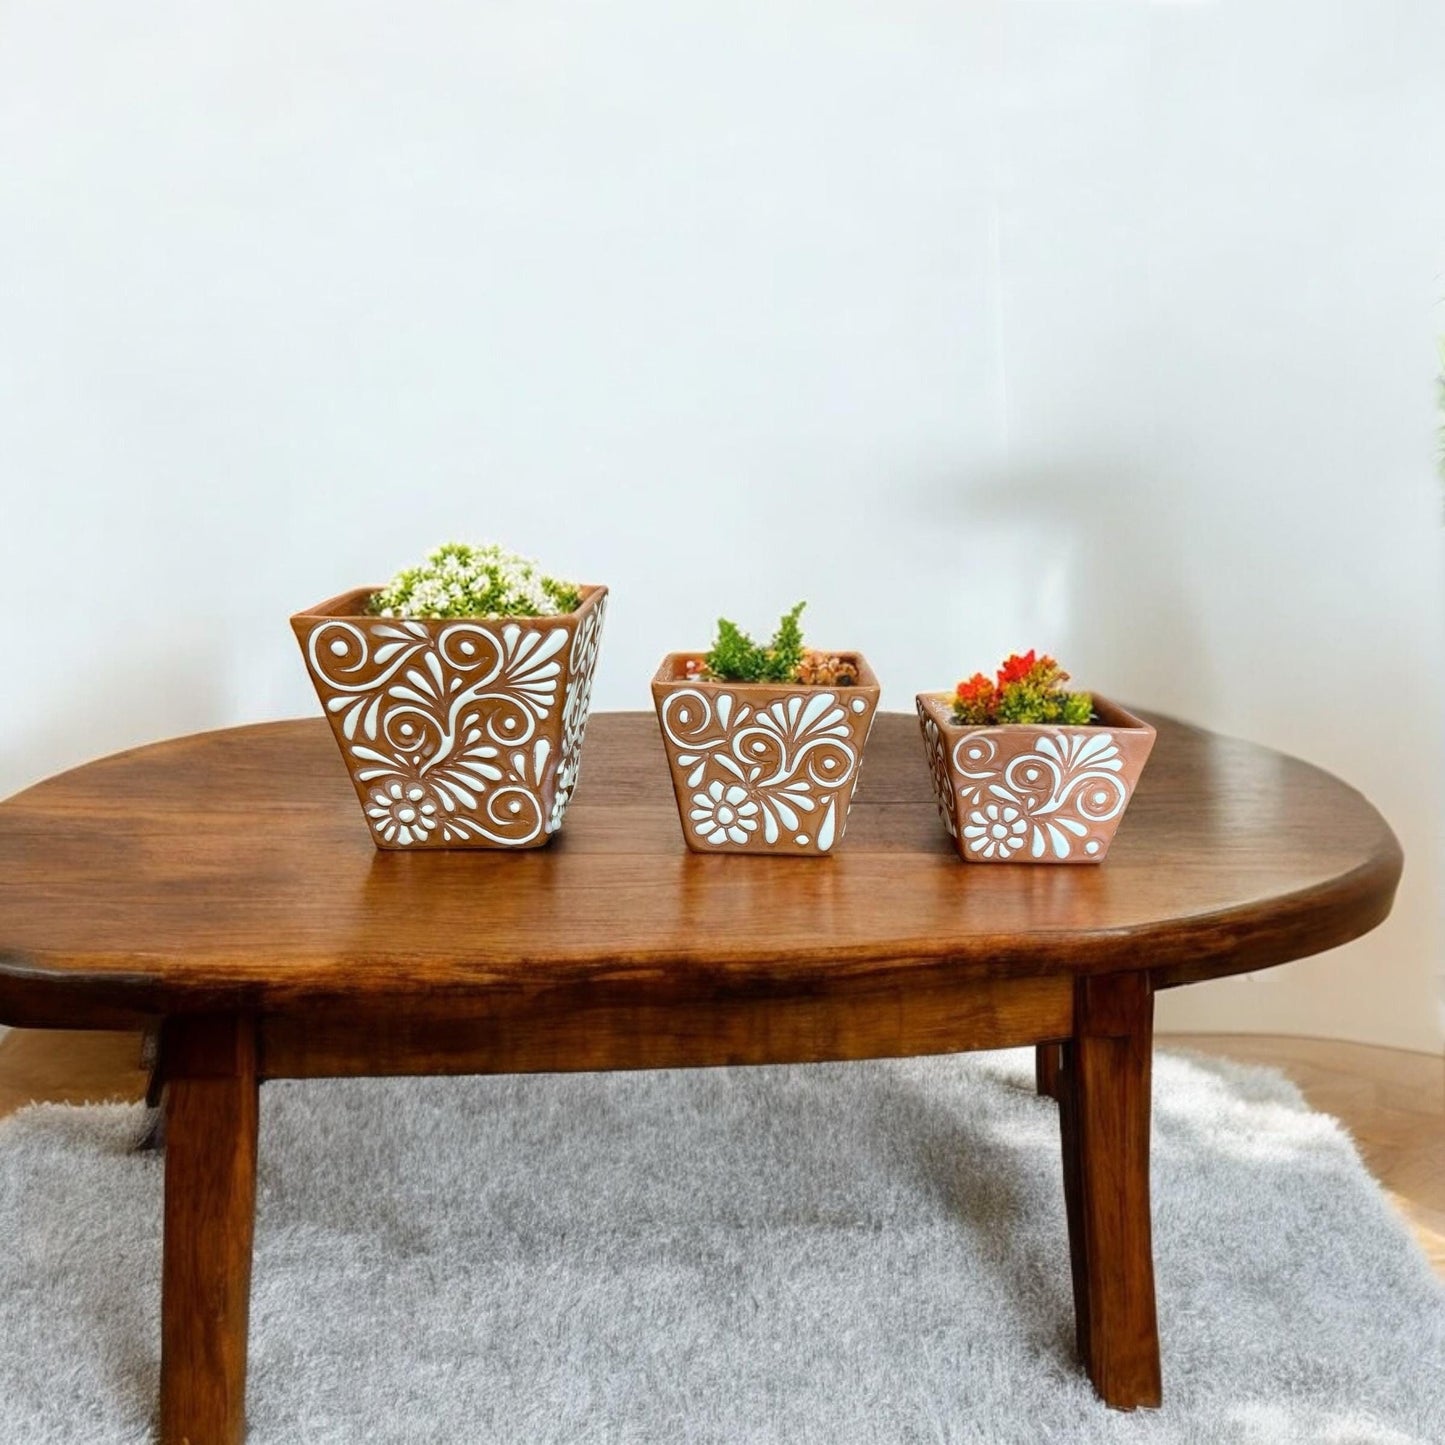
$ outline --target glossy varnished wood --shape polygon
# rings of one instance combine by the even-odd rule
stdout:
[[[160,1445],[239,1445],[245,1434],[244,1404],[257,1159],[258,1101],[255,1028],[249,1018],[196,1016],[166,1026],[161,1046],[165,1073],[166,1153],[162,1315]]]
[[[1103,1397],[1121,1407],[1158,1403],[1159,1374],[1148,1222],[1148,1062],[1154,989],[1294,959],[1361,934],[1387,913],[1401,866],[1398,846],[1377,812],[1337,779],[1270,751],[1161,721],[1154,758],[1103,868],[962,868],[936,818],[913,718],[877,719],[846,838],[835,857],[816,860],[697,856],[684,849],[655,721],[648,715],[600,715],[590,725],[581,791],[555,844],[536,853],[376,853],[361,824],[323,722],[272,724],[181,739],[90,764],[0,804],[0,1022],[99,1028],[160,1020],[168,1129],[162,1429],[165,1442],[238,1441],[243,1430],[246,1308],[254,1195],[258,1079],[338,1073],[466,1072],[810,1061],[1041,1043],[1039,1085],[1059,1098],[1081,1356]]]
[[[644,1002],[618,1002],[607,988],[585,987],[534,993],[499,991],[491,997],[415,1004],[363,1016],[322,1011],[264,1016],[261,1021],[261,1072],[266,1078],[425,1073],[429,1074],[604,1070],[823,1061],[932,1054],[1014,1046],[1069,1028],[1073,1014],[1073,981],[1057,975],[1015,979],[922,979],[913,989],[888,984],[833,993],[782,988],[721,990],[705,998],[660,978]]]
[[[1058,1098],[1058,1077],[1062,1061],[1062,1045],[1050,1042],[1038,1044],[1036,1048],[1036,1090],[1039,1095]]]
[[[1140,971],[1078,979],[1073,1036],[1063,1045],[1053,1090],[1059,1102],[1065,1196],[1075,1302],[1076,1335],[1079,1354],[1100,1396],[1118,1409],[1152,1407],[1161,1404],[1161,1378],[1151,1236],[1149,1169],[1153,1000],[1148,975]]]
[[[558,840],[534,854],[379,854],[372,846],[323,720],[269,724],[183,738],[115,756],[49,780],[0,805],[0,1021],[21,1025],[113,1027],[179,1011],[389,1008],[396,1000],[587,984],[607,989],[618,1006],[645,999],[661,980],[695,985],[702,999],[738,985],[832,993],[916,985],[925,971],[945,980],[1149,968],[1156,987],[1267,966],[1341,943],[1375,925],[1388,910],[1400,868],[1399,848],[1384,821],[1359,794],[1325,773],[1269,750],[1159,719],[1159,742],[1106,864],[1097,868],[969,869],[958,864],[935,814],[914,718],[880,714],[870,740],[847,836],[833,859],[710,858],[684,848],[654,717],[603,713],[589,725],[580,792]]]

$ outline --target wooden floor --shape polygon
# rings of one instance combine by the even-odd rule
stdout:
[[[1299,1086],[1313,1107],[1340,1118],[1352,1133],[1365,1160],[1409,1222],[1438,1274],[1445,1279],[1445,1058],[1338,1041],[1238,1035],[1161,1035],[1160,1043],[1279,1067]],[[0,1037],[0,1117],[34,1100],[75,1102],[140,1098],[148,1081],[140,1060],[140,1041],[135,1035],[14,1030]]]

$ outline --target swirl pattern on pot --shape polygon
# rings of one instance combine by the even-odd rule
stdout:
[[[690,847],[754,851],[830,851],[841,836],[876,698],[843,690],[795,688],[771,697],[763,690],[747,693],[714,687],[680,687],[659,698],[659,718],[676,777],[685,833]]]
[[[948,749],[937,722],[927,711],[921,711],[920,715],[934,796],[940,817],[950,836],[957,837],[957,827],[953,786],[950,773]]]
[[[1109,700],[1094,694],[1095,720],[1088,724],[1002,724],[974,727],[952,721],[949,694],[918,694],[917,707],[937,810],[961,858],[971,862],[1099,863],[1105,858],[1153,746],[1155,728]]]
[[[603,596],[583,617],[574,633],[569,656],[568,683],[563,709],[561,743],[555,782],[555,795],[548,821],[548,832],[556,832],[579,780],[582,745],[588,716],[607,599]]]
[[[1026,849],[1031,857],[1065,860],[1077,852],[1093,857],[1103,844],[1094,834],[1095,825],[1117,819],[1129,797],[1120,776],[1124,766],[1116,740],[1108,730],[1095,729],[1086,734],[1061,730],[1037,732],[1028,751],[1001,757],[997,737],[985,732],[968,733],[954,744],[953,759],[965,847],[987,858],[1004,857]]]
[[[559,828],[576,784],[606,599],[601,596],[570,626],[554,619],[439,621],[342,616],[320,618],[303,639],[304,656],[378,845],[385,847],[533,847]]]

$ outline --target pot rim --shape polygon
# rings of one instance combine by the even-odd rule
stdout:
[[[689,686],[722,690],[812,693],[819,690],[831,690],[850,693],[879,692],[881,683],[861,652],[849,650],[838,650],[828,654],[853,663],[858,671],[858,682],[846,685],[775,682],[741,682],[676,675],[679,662],[705,657],[705,652],[694,650],[667,652],[652,679],[653,689]]]
[[[383,618],[364,610],[364,604],[380,589],[379,585],[351,589],[291,615],[290,621],[295,625],[332,620],[339,618],[383,622],[415,621],[429,627],[438,627],[470,623],[514,623],[519,625],[564,623],[569,619],[580,619],[595,607],[607,593],[608,587],[600,584],[576,584],[581,594],[580,604],[572,611],[534,617],[481,614],[443,618]]]
[[[1153,738],[1157,732],[1154,726],[1106,696],[1096,693],[1091,694],[1098,721],[1085,724],[1051,723],[1009,723],[979,724],[957,723],[952,719],[950,701],[953,693],[946,691],[916,693],[917,704],[927,712],[944,732],[958,735],[993,732],[1015,734],[1022,731],[1040,731],[1085,732],[1106,727],[1115,731]]]

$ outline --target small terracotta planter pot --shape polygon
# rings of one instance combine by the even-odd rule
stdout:
[[[917,705],[939,813],[963,860],[982,863],[1097,863],[1103,861],[1155,741],[1155,728],[1097,694],[1093,700],[1096,722],[1089,725],[960,725],[952,722],[950,693],[918,694]]]
[[[576,782],[606,601],[606,587],[583,587],[581,604],[573,613],[538,618],[396,619],[371,616],[365,610],[376,588],[357,589],[296,614],[290,620],[378,848],[527,848],[541,846],[559,829]]]
[[[673,653],[665,659],[651,683],[687,846],[697,852],[808,856],[826,855],[841,842],[867,736],[876,710],[880,689],[874,674],[860,654],[839,655],[857,668],[858,683],[844,687],[702,681],[688,674],[688,665],[699,663],[701,654]]]

